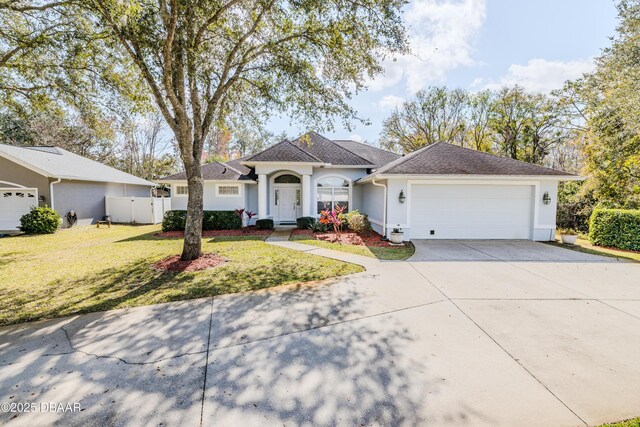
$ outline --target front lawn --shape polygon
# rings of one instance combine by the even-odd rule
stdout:
[[[640,418],[633,418],[635,419],[631,419],[619,422],[604,424],[598,427],[640,427]]]
[[[181,252],[182,240],[178,238],[162,238],[153,235],[161,230],[159,226],[128,226],[116,225],[109,228],[81,227],[60,231],[53,235],[0,238],[0,325],[99,311],[246,291],[299,282],[318,280],[363,271],[359,266],[270,245],[263,242],[264,236],[221,236],[203,239],[203,252],[216,252],[229,262],[213,269],[196,272],[163,273],[150,268],[151,263]]]
[[[294,230],[290,238],[291,241],[295,241],[299,243],[356,254],[380,259],[381,260],[406,260],[414,254],[415,249],[412,243],[406,242],[404,246],[381,246],[373,244],[367,245],[365,240],[363,245],[348,244],[338,243],[334,243],[322,240],[318,240],[315,236],[306,230]]]
[[[580,235],[575,245],[568,245],[560,243],[560,236],[559,233],[556,237],[559,241],[550,243],[552,244],[577,251],[596,255],[613,257],[626,259],[640,262],[640,252],[629,251],[612,248],[599,247],[592,244],[581,236]]]

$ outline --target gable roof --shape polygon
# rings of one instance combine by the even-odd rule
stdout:
[[[135,185],[156,186],[154,183],[105,165],[101,163],[78,155],[58,147],[22,147],[0,144],[0,156],[29,169],[46,177],[75,180],[118,183]]]
[[[316,157],[320,159],[325,163],[329,163],[333,165],[366,166],[376,166],[372,161],[361,156],[355,153],[333,141],[313,131],[305,134],[295,139],[293,143],[312,154]]]
[[[202,176],[203,180],[224,180],[247,181],[254,181],[250,175],[251,170],[243,165],[237,165],[242,169],[237,169],[234,164],[238,161],[236,160],[225,163],[219,162],[208,163],[201,166]],[[158,181],[178,181],[187,180],[186,172],[185,171],[168,176],[161,179]]]
[[[364,143],[352,140],[334,140],[335,143],[364,158],[371,162],[371,164],[376,165],[376,167],[381,167],[401,157],[401,155]]]
[[[398,155],[376,147],[350,140],[331,140],[313,131],[302,135],[292,141],[285,140],[258,153],[240,160],[247,165],[256,162],[294,162],[321,163],[342,166],[360,166],[364,168],[378,168],[398,158]]]
[[[287,140],[284,140],[256,154],[250,156],[244,159],[245,162],[294,162],[317,163],[324,163],[321,159],[317,157],[310,152],[299,145]]]
[[[494,175],[533,176],[576,177],[576,175],[561,171],[487,153],[442,142],[438,142],[415,151],[388,164],[360,180],[364,181],[377,176],[386,175]]]

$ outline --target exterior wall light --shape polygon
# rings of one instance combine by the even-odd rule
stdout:
[[[547,205],[549,205],[551,202],[551,198],[548,192],[545,192],[542,199],[544,204]]]
[[[404,203],[406,199],[406,197],[403,190],[401,190],[399,194],[399,195],[398,199],[400,203]]]

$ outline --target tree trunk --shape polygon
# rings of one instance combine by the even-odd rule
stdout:
[[[198,161],[191,161],[189,165],[185,165],[185,167],[188,183],[188,197],[186,223],[185,227],[183,251],[181,256],[181,260],[186,261],[194,260],[198,258],[202,255],[201,244],[203,217],[203,183],[200,165]]]

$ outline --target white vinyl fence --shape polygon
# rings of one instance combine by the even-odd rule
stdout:
[[[105,207],[106,215],[110,216],[113,223],[125,223],[156,224],[161,223],[165,212],[171,210],[171,198],[135,197],[121,197],[105,196]]]

